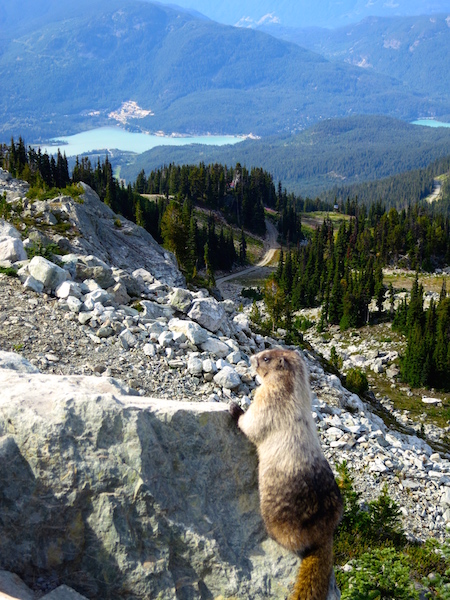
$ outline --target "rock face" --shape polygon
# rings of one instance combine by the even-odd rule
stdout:
[[[121,227],[115,227],[114,222],[117,216],[110,208],[100,201],[98,196],[88,185],[82,184],[84,188],[83,202],[61,201],[61,211],[65,212],[68,217],[84,235],[73,241],[74,250],[81,254],[94,255],[108,264],[112,264],[119,268],[128,269],[132,264],[134,269],[143,268],[149,270],[154,277],[174,286],[182,286],[186,283],[183,276],[178,269],[174,256],[162,248],[146,230],[120,216]]]
[[[249,599],[286,597],[297,570],[297,559],[266,538],[258,507],[257,461],[254,449],[235,427],[224,404],[172,402],[121,395],[118,385],[100,378],[60,377],[0,369],[0,502],[2,509],[0,544],[1,567],[19,574],[27,582],[34,572],[56,573],[59,579],[88,598],[151,598],[168,599],[232,597]]]

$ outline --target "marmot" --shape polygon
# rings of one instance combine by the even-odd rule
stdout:
[[[331,469],[323,453],[311,411],[311,396],[308,373],[305,363],[297,352],[284,350],[266,350],[252,357],[251,362],[261,380],[261,384],[256,390],[254,400],[245,414],[235,403],[231,405],[230,412],[239,427],[257,447],[259,462],[259,487],[261,512],[268,534],[282,546],[297,554],[302,560],[291,600],[326,600],[333,563],[333,534],[341,518],[343,505],[340,492]]]

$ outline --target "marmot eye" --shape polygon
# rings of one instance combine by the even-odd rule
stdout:
[[[270,360],[270,358],[266,356],[263,360],[265,361],[263,362],[269,362]]]

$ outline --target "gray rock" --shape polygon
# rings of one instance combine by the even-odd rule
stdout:
[[[138,297],[147,291],[147,287],[146,286],[142,279],[134,277],[127,272],[122,269],[113,269],[113,274],[117,282],[122,284],[125,286],[127,294],[131,297]]]
[[[169,300],[169,304],[174,308],[180,312],[187,313],[192,303],[193,299],[192,295],[189,291],[182,288],[174,288]]]
[[[156,319],[165,316],[172,316],[174,311],[169,307],[159,304],[158,303],[146,300],[141,300],[140,304],[144,310],[143,311],[142,316],[146,318],[152,319]]]
[[[228,407],[218,403],[186,403],[125,396],[107,392],[109,383],[102,378],[71,378],[70,388],[61,376],[20,375],[0,371],[0,387],[7,392],[0,397],[0,492],[8,501],[2,503],[1,541],[4,567],[19,574],[37,564],[42,571],[49,571],[90,599],[132,596],[137,599],[173,600],[182,590],[191,599],[230,597],[253,599],[265,597],[269,588],[272,599],[285,599],[298,570],[298,559],[267,538],[259,512],[259,501],[256,480],[257,458],[249,442],[237,431],[228,414]]]
[[[106,291],[100,288],[99,288],[85,295],[84,299],[84,303],[85,307],[88,311],[93,310],[96,303],[105,304],[113,300],[112,296]]]
[[[187,366],[188,372],[192,375],[200,375],[203,371],[203,362],[200,358],[191,356],[188,360]]]
[[[44,289],[44,284],[39,281],[38,281],[33,277],[30,274],[25,280],[23,284],[23,285],[25,289],[29,289],[37,293],[42,293]]]
[[[72,242],[75,251],[84,255],[88,254],[96,256],[107,264],[114,262],[114,266],[127,270],[132,265],[137,269],[141,268],[148,271],[154,276],[172,285],[185,285],[185,279],[178,269],[175,257],[158,245],[150,234],[144,229],[121,217],[122,228],[118,229],[113,225],[117,216],[108,206],[101,202],[97,194],[83,182],[84,194],[80,197],[84,202],[76,202],[68,201],[65,205],[66,216],[73,225],[80,231],[81,235]]]
[[[210,359],[207,359],[203,360],[202,365],[203,372],[208,373],[214,374],[217,372],[217,368],[214,362]]]
[[[233,389],[237,388],[241,384],[241,380],[239,374],[230,366],[224,366],[214,377],[214,382],[218,385],[224,388],[229,389]]]
[[[8,352],[0,350],[0,369],[6,369],[11,370],[22,373],[39,373],[39,369],[33,365],[27,360],[20,355],[16,353],[12,352]]]
[[[226,317],[225,309],[213,298],[201,298],[195,300],[191,308],[188,313],[188,317],[210,331],[215,332],[219,330]]]
[[[112,286],[107,288],[107,292],[112,296],[113,300],[116,304],[127,304],[131,299],[127,292],[127,288],[123,283],[119,282]]]
[[[3,598],[3,594],[7,594],[7,600],[11,599],[24,600],[34,600],[35,596],[32,590],[15,574],[5,571],[0,571],[0,597]]]
[[[46,289],[54,290],[64,281],[68,278],[68,272],[65,270],[43,257],[38,256],[33,257],[28,265],[28,273],[38,281],[40,281]]]
[[[123,348],[127,350],[134,347],[137,343],[137,339],[134,335],[129,329],[125,329],[118,336]]]
[[[65,585],[62,585],[57,588],[51,592],[42,597],[41,600],[88,600],[86,597],[80,594],[71,588]]]

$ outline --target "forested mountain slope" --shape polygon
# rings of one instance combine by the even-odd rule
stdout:
[[[81,4],[77,13],[70,1],[65,19],[59,10],[45,18],[46,25],[31,31],[11,28],[3,39],[0,57],[0,79],[3,85],[0,100],[0,136],[7,142],[10,135],[23,135],[29,143],[39,136],[60,135],[110,123],[109,114],[131,99],[151,114],[132,123],[145,130],[189,133],[270,134],[296,131],[322,119],[357,114],[386,114],[410,121],[418,115],[450,114],[450,101],[431,101],[427,95],[413,94],[394,78],[350,65],[328,61],[320,55],[254,30],[226,26],[188,14],[183,10],[136,0],[94,0],[92,5]]]
[[[447,74],[450,69],[450,9],[440,14],[409,17],[393,17],[389,18],[373,17],[367,18],[356,24],[336,29],[291,29],[271,26],[269,31],[273,34],[319,53],[329,59],[359,66],[367,70],[389,75],[403,82],[410,89],[437,98],[450,98],[450,82]]]
[[[413,169],[423,168],[436,159],[450,154],[450,128],[432,128],[415,126],[388,117],[360,116],[322,122],[296,135],[258,140],[248,140],[237,145],[221,147],[189,146],[175,148],[159,147],[138,156],[135,161],[121,167],[121,176],[132,182],[143,168],[147,173],[163,164],[174,162],[178,164],[196,164],[201,161],[208,163],[217,162],[230,165],[239,162],[247,167],[260,166],[271,173],[275,181],[281,180],[288,190],[313,197],[322,191],[338,185],[378,179]]]

